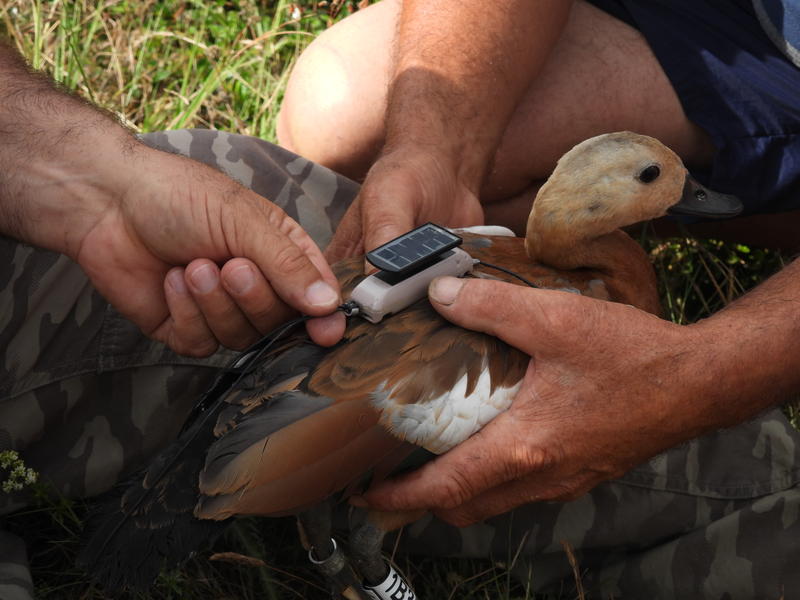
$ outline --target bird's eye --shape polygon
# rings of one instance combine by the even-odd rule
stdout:
[[[640,172],[637,178],[643,183],[647,184],[650,183],[659,177],[660,173],[660,169],[658,165],[653,164],[648,166]]]

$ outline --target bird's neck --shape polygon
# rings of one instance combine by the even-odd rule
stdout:
[[[603,280],[612,296],[620,302],[627,303],[656,314],[661,313],[654,270],[646,253],[639,244],[621,230],[617,229],[597,237],[579,238],[554,231],[543,233],[529,230],[526,239],[526,249],[530,258],[538,262],[561,269],[570,270],[589,270],[597,273]]]

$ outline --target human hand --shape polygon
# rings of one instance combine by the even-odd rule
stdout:
[[[338,285],[322,254],[301,228],[276,207],[213,169],[181,157],[147,148],[110,117],[30,72],[22,56],[0,42],[0,89],[7,91],[0,106],[0,131],[4,131],[0,152],[0,234],[65,254],[80,264],[100,293],[147,334],[185,355],[206,356],[222,344],[239,350],[288,317],[292,308],[314,316],[330,315],[339,303]],[[323,346],[335,343],[344,332],[344,317],[339,313],[307,323],[312,338]]]
[[[215,351],[219,344],[241,350],[286,319],[296,310],[315,316],[329,315],[340,302],[338,284],[320,250],[302,229],[279,208],[220,173],[195,161],[136,145],[130,163],[129,180],[122,193],[108,202],[80,235],[74,256],[102,295],[149,336],[165,343],[178,353],[203,357]],[[326,346],[337,342],[344,330],[344,317],[338,313],[326,318],[309,320],[308,329],[315,341]]]
[[[600,301],[564,292],[531,289],[500,282],[443,278],[433,282],[429,293],[434,307],[446,318],[459,325],[496,336],[532,356],[524,382],[510,409],[463,443],[418,470],[376,486],[363,497],[372,508],[387,510],[429,509],[448,522],[461,527],[532,501],[575,499],[603,481],[614,478],[665,449],[699,435],[701,419],[693,407],[698,404],[690,386],[707,358],[695,326],[678,326],[626,305]]]
[[[483,212],[478,198],[467,186],[460,182],[456,169],[448,165],[439,157],[416,150],[388,153],[379,158],[369,171],[358,197],[344,216],[326,253],[331,263],[370,250],[399,236],[416,227],[429,221],[445,226],[460,227],[483,224]]]

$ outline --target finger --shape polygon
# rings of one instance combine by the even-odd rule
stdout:
[[[302,250],[320,274],[323,280],[337,290],[339,289],[338,280],[331,269],[330,264],[323,253],[318,246],[305,230],[292,220],[287,217],[290,225],[287,234],[290,240]]]
[[[341,301],[338,286],[332,273],[319,250],[305,232],[279,208],[271,204],[262,204],[262,209],[266,210],[271,227],[257,229],[250,223],[236,225],[237,232],[242,232],[243,239],[241,248],[233,248],[232,253],[237,256],[247,256],[251,258],[280,298],[289,305],[303,313],[315,316],[324,316],[334,311]]]
[[[322,346],[331,346],[337,343],[343,336],[346,326],[346,317],[342,312],[338,311],[336,313],[323,317],[311,319],[306,324],[306,328],[310,336],[314,342]]]
[[[357,198],[351,205],[345,214],[336,230],[333,238],[323,254],[327,260],[332,264],[349,257],[359,255],[364,253],[362,234],[362,223],[361,204]]]
[[[218,347],[218,342],[216,338],[208,327],[202,312],[186,286],[184,269],[180,267],[175,267],[168,272],[164,281],[164,288],[166,300],[170,315],[165,333],[161,337],[170,348],[179,354],[197,357],[203,357],[212,354]]]
[[[223,286],[252,326],[262,335],[268,333],[279,324],[287,320],[295,313],[283,303],[253,262],[244,258],[233,258],[222,267],[220,274]]]
[[[443,317],[460,326],[492,335],[531,355],[538,351],[552,346],[556,341],[553,336],[562,336],[575,329],[577,323],[569,321],[579,316],[585,321],[594,314],[596,301],[570,293],[551,290],[533,289],[509,283],[489,280],[442,277],[434,280],[429,287],[429,297],[433,306]]]
[[[370,251],[408,232],[416,226],[415,218],[416,210],[412,203],[403,196],[399,189],[394,192],[394,198],[387,195],[392,192],[385,191],[381,188],[372,188],[362,200],[362,222],[365,251]]]
[[[522,505],[545,499],[541,496],[533,478],[525,478],[521,480],[507,482],[494,487],[476,496],[458,507],[451,509],[435,510],[436,516],[449,523],[458,527],[464,527],[491,517],[505,513]]]
[[[251,324],[222,285],[219,268],[212,261],[205,259],[198,259],[188,264],[185,269],[185,278],[190,292],[204,316],[207,325],[219,342],[227,347],[235,349],[243,349],[258,339],[259,335],[257,331]]]
[[[325,346],[332,346],[340,340],[345,331],[346,319],[342,313],[336,311],[326,316],[311,320],[307,325],[307,331],[315,343]],[[339,290],[339,283],[324,255],[316,245],[298,225],[297,229],[303,233],[296,242],[306,253],[323,276],[324,280],[335,290]],[[296,229],[290,236],[296,235]]]
[[[579,472],[566,479],[552,471],[548,472],[539,472],[520,479],[500,484],[478,495],[456,508],[434,511],[438,517],[455,526],[463,527],[512,510],[520,506],[534,502],[547,501],[569,502],[582,496],[606,478],[591,470]]]

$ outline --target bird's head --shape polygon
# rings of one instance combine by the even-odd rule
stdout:
[[[742,210],[741,202],[733,196],[712,192],[694,181],[678,156],[654,138],[629,132],[618,132],[594,137],[578,144],[561,158],[550,177],[538,193],[527,223],[526,247],[532,258],[540,259],[547,245],[559,247],[573,245],[602,236],[624,226],[670,214],[684,214],[709,218],[732,217]]]

